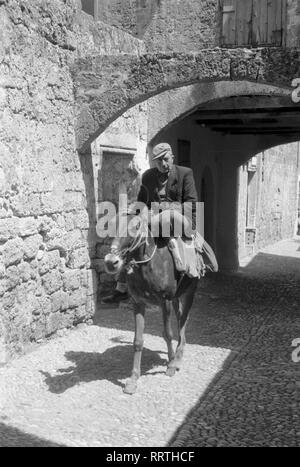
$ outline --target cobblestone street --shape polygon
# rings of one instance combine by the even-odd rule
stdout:
[[[207,278],[200,283],[187,330],[187,343],[182,370],[171,380],[165,375],[167,355],[165,343],[161,336],[162,330],[161,317],[151,309],[146,316],[146,329],[141,376],[137,393],[133,396],[123,395],[122,388],[131,371],[132,359],[133,319],[129,307],[123,305],[118,309],[99,309],[92,326],[83,325],[32,349],[30,353],[0,368],[0,406],[0,446],[154,446],[158,447],[171,446],[300,446],[300,364],[292,361],[292,341],[300,337],[299,305],[300,301],[300,238],[282,242],[262,251],[252,261],[244,263],[238,274],[229,276],[216,275]]]

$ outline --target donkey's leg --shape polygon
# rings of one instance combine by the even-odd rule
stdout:
[[[171,315],[173,307],[172,302],[170,301],[164,301],[161,307],[162,309],[163,317],[163,321],[164,327],[163,336],[167,344],[168,354],[169,363],[174,359],[175,355],[172,343],[173,335],[171,323]]]
[[[173,351],[172,358],[169,358],[168,369],[167,367],[166,375],[170,377],[172,377],[175,375],[176,371],[175,353]],[[174,299],[173,302],[173,306],[176,314],[177,320],[180,313],[180,309],[181,305],[178,299]]]
[[[123,391],[127,394],[135,394],[137,387],[137,382],[140,376],[141,372],[141,359],[143,347],[143,336],[145,320],[145,305],[136,303],[134,304],[135,324],[134,351],[134,355],[133,368],[131,378],[127,382]]]
[[[178,344],[173,362],[169,366],[168,373],[169,371],[169,376],[172,376],[180,369],[182,361],[186,340],[185,333],[186,327],[188,320],[189,312],[193,303],[194,295],[197,284],[197,280],[193,280],[190,286],[187,290],[178,300],[178,306],[175,306],[178,324]]]

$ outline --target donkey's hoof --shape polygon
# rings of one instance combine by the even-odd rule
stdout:
[[[125,386],[123,390],[124,393],[130,395],[132,395],[136,393],[137,387],[137,383],[132,381],[128,381]]]
[[[168,377],[172,377],[175,376],[177,369],[176,371],[176,367],[170,367],[166,370],[166,374]]]

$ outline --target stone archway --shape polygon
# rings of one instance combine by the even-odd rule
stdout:
[[[281,105],[297,109],[299,105],[293,103],[291,97],[292,88],[267,84],[245,80],[229,81],[220,80],[212,82],[198,82],[163,91],[146,99],[147,117],[147,142],[151,146],[152,141],[157,139],[161,132],[184,119],[200,108],[204,108],[209,104],[233,97],[246,96],[268,96],[272,99],[279,100]],[[237,201],[238,197],[238,166],[242,163],[243,155],[229,161],[221,162],[220,168],[221,172],[217,179],[218,188],[217,203],[219,204],[218,225],[215,229],[214,239],[221,256],[221,267],[225,270],[232,270],[238,268],[238,231],[237,227],[238,209]],[[99,193],[96,175],[99,171],[98,162],[91,157],[89,138],[82,147],[81,158],[83,162],[83,166],[87,167],[87,183],[89,191],[94,182],[94,193]],[[108,128],[111,114],[120,115],[124,114],[124,109],[135,108],[126,100],[116,100],[112,109],[102,117],[104,127],[96,127],[96,120],[93,120],[93,136],[103,134],[103,128]],[[274,138],[261,142],[261,148],[275,145],[285,141],[282,137]],[[127,147],[129,140],[119,141],[118,146],[123,152],[130,151],[134,153],[133,145]],[[89,106],[93,107],[100,99],[92,100]],[[95,174],[92,184],[88,173]],[[112,89],[111,99],[115,95]],[[256,145],[253,151],[258,150]],[[136,104],[137,108],[141,104]],[[91,217],[95,219],[95,214]]]
[[[212,87],[221,82],[235,83],[242,81],[264,85],[278,86],[288,91],[292,90],[291,86],[292,80],[299,76],[299,51],[287,49],[271,49],[227,49],[203,50],[195,54],[162,54],[144,55],[139,57],[126,55],[120,56],[96,56],[88,57],[78,60],[74,63],[72,72],[75,87],[76,105],[76,123],[77,145],[80,152],[84,153],[88,148],[91,142],[113,121],[131,107],[154,96],[170,90],[185,87],[197,83],[211,83]]]

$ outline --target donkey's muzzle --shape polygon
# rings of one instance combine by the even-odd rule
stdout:
[[[105,269],[108,274],[114,274],[118,273],[121,268],[123,263],[122,259],[118,256],[114,254],[109,254],[105,257],[104,261]]]

